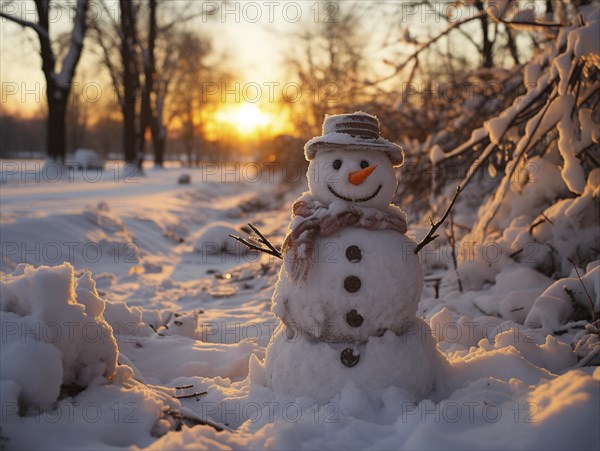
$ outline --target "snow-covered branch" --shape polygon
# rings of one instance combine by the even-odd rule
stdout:
[[[49,42],[50,38],[48,30],[44,29],[40,24],[19,18],[15,16],[0,11],[0,17],[7,19],[21,26],[26,28],[30,28],[36,32],[40,40],[45,40]]]
[[[61,71],[57,77],[57,83],[61,86],[70,85],[74,75],[76,66],[80,59],[83,47],[83,42],[86,29],[86,13],[88,6],[88,0],[78,0],[77,2],[73,29],[71,35],[69,50],[62,63]]]

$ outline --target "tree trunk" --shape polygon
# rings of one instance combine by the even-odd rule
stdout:
[[[136,22],[134,6],[131,0],[120,0],[121,18],[121,55],[123,67],[123,95],[121,109],[122,107],[124,131],[123,134],[124,158],[126,163],[138,166],[141,141],[139,138],[139,129],[137,123],[137,100],[139,89],[139,71],[135,51],[135,44],[137,40],[136,29]]]
[[[123,105],[122,108],[124,123],[123,143],[124,149],[124,158],[126,163],[137,164],[136,145],[136,131],[135,96],[135,91],[131,86],[130,82],[125,81]]]
[[[156,65],[155,51],[157,32],[157,0],[149,0],[149,28],[147,46],[145,51],[143,60],[144,72],[144,85],[142,103],[142,139],[145,139],[146,130],[150,129],[152,140],[154,155],[154,162],[155,166],[162,167],[164,160],[164,140],[159,137],[160,129],[155,111],[155,107],[152,103],[152,95],[155,91]]]
[[[33,23],[9,17],[12,20],[16,20],[20,25],[32,27],[38,35],[40,43],[40,53],[42,60],[42,69],[46,82],[46,93],[48,108],[48,115],[46,135],[46,142],[48,157],[60,164],[64,163],[66,151],[66,125],[67,103],[72,86],[72,81],[82,53],[84,36],[87,28],[86,21],[86,15],[88,8],[88,0],[79,0],[76,4],[76,14],[73,21],[73,28],[71,32],[68,52],[62,59],[60,72],[56,73],[56,59],[49,36],[50,17],[50,0],[36,0],[35,4],[38,17],[37,26]]]
[[[507,39],[508,39],[507,44],[511,55],[515,64],[515,65],[519,65],[520,63],[519,55],[517,46],[511,30],[508,26],[504,26],[506,27]]]
[[[51,84],[48,84],[47,92],[48,104],[48,117],[46,135],[46,142],[48,157],[52,160],[60,164],[64,163],[66,152],[66,124],[67,102],[69,94],[69,90],[51,86]]]
[[[552,0],[546,0],[546,20],[550,22],[553,21],[554,17],[554,8],[552,2]]]
[[[493,42],[490,40],[488,23],[489,24],[488,16],[484,14],[480,19],[482,31],[482,66],[485,68],[491,68],[494,66],[492,49],[493,51]],[[480,13],[485,10],[485,6],[481,0],[477,0],[475,3],[476,8]]]
[[[164,161],[164,153],[166,140],[166,136],[159,136],[155,139],[153,139],[154,153],[155,153],[154,160],[155,165],[159,167],[163,167]]]

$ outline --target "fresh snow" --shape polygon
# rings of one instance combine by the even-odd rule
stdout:
[[[597,219],[591,209],[598,194],[598,172],[591,173],[581,196],[551,204],[542,188],[567,190],[560,177],[511,196],[526,218],[510,223],[499,259],[479,258],[498,248],[482,245],[460,261],[459,272],[466,290],[460,293],[444,237],[422,253],[426,281],[417,314],[429,326],[448,365],[448,375],[432,395],[418,402],[405,390],[386,384],[386,373],[374,374],[381,384],[379,398],[370,397],[363,384],[336,380],[340,391],[329,401],[268,389],[264,355],[280,321],[269,311],[281,260],[263,255],[197,252],[195,243],[210,226],[229,227],[245,237],[241,226],[250,221],[275,243],[281,243],[289,223],[291,204],[306,187],[281,185],[265,176],[255,183],[213,166],[191,171],[192,185],[177,185],[180,169],[148,170],[132,184],[116,179],[109,166],[100,180],[94,183],[78,172],[55,182],[24,173],[22,162],[2,162],[1,306],[2,340],[0,393],[2,402],[0,437],[5,449],[99,449],[136,447],[154,449],[239,448],[307,449],[324,448],[599,449],[600,369],[585,365],[598,360],[598,338],[576,319],[560,322],[561,315],[540,317],[543,328],[530,328],[524,322],[536,318],[537,304],[566,300],[554,279],[541,274],[533,263],[506,258],[506,253],[529,229],[530,218],[545,210],[555,227],[540,225],[531,232],[542,242],[559,243],[577,233],[597,234]],[[598,303],[597,262],[578,269],[593,299]],[[586,301],[575,270],[565,265],[561,275],[583,305]],[[428,227],[426,218],[409,218],[409,236],[423,237]],[[309,362],[300,342],[297,349],[306,365],[327,365],[325,350]],[[517,204],[521,195],[538,205],[529,212]],[[467,218],[470,210],[459,203],[455,216]],[[203,392],[208,393],[178,400],[174,396]],[[300,373],[298,383],[304,383],[311,373]],[[431,280],[439,277],[439,298]],[[400,355],[389,366],[404,364]],[[574,216],[560,223],[566,210]],[[499,219],[513,217],[508,210]]]

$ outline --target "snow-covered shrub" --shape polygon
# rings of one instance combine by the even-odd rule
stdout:
[[[439,146],[432,146],[430,158],[437,166],[442,167],[450,161],[461,161],[469,149],[481,150],[461,185],[473,184],[476,174],[486,167],[498,181],[497,186],[482,204],[472,231],[462,238],[462,243],[476,243],[481,246],[494,245],[502,252],[502,258],[495,261],[486,258],[474,260],[464,253],[471,246],[460,246],[462,272],[467,280],[479,272],[481,276],[467,281],[467,288],[478,288],[500,271],[507,256],[553,277],[565,277],[570,273],[572,260],[581,268],[600,256],[597,228],[599,221],[598,206],[599,162],[596,156],[600,141],[600,113],[598,109],[600,90],[598,80],[600,45],[592,36],[600,35],[600,11],[596,8],[582,8],[583,15],[574,19],[570,26],[561,27],[554,41],[549,41],[545,49],[535,56],[522,70],[525,94],[515,99],[509,107],[474,130],[466,142],[448,151],[441,151]],[[475,264],[480,271],[469,271]]]
[[[102,377],[110,378],[116,370],[118,351],[112,328],[102,317],[106,302],[99,297],[90,273],[86,272],[76,278],[72,265],[65,263],[60,266],[35,268],[30,265],[20,265],[14,273],[1,282],[0,301],[0,317],[2,333],[2,347],[0,373],[3,403],[10,402],[19,403],[26,408],[33,405],[41,405],[56,401],[61,393],[61,386],[87,387],[95,378]]]
[[[518,191],[514,193],[515,184],[531,183],[535,175],[525,173],[525,179],[518,177],[527,166],[542,170],[543,160],[551,161],[558,167],[565,185],[573,195],[582,195],[586,184],[586,167],[596,167],[599,163],[592,157],[588,157],[600,144],[600,133],[597,103],[600,93],[597,75],[600,65],[598,57],[600,50],[598,40],[590,37],[600,33],[600,9],[591,9],[580,24],[578,18],[572,26],[561,29],[555,43],[537,56],[525,69],[528,92],[497,117],[486,122],[484,126],[489,143],[479,160],[483,161],[488,158],[499,148],[512,153],[504,175],[493,197],[486,202],[479,211],[479,219],[473,232],[474,238],[481,238],[501,229],[505,225],[499,216],[508,203],[511,209],[519,202]],[[542,174],[538,179],[544,188],[558,196],[561,190],[553,174]],[[543,201],[530,205],[529,199],[525,199],[531,214],[540,214],[544,206]],[[520,196],[528,196],[522,190]],[[533,160],[536,155],[543,158]]]
[[[547,39],[528,63],[505,74],[507,82],[519,81],[520,85],[511,103],[496,102],[495,107],[502,107],[490,116],[488,107],[480,114],[482,122],[474,127],[473,113],[479,111],[464,102],[458,102],[470,127],[468,136],[459,121],[448,123],[447,132],[453,139],[442,139],[445,132],[435,131],[423,142],[422,149],[429,150],[429,159],[433,165],[429,188],[431,204],[436,204],[436,194],[441,191],[446,197],[456,188],[456,174],[465,174],[460,184],[463,190],[453,211],[456,224],[464,226],[458,230],[458,273],[466,290],[479,290],[486,284],[507,284],[503,277],[515,268],[522,275],[527,267],[557,281],[552,285],[534,282],[526,296],[522,290],[517,295],[493,296],[478,299],[478,305],[488,313],[551,333],[576,320],[592,321],[592,306],[574,269],[578,267],[583,278],[598,311],[597,288],[588,285],[599,274],[593,268],[600,256],[600,158],[600,82],[600,9],[590,5],[581,8],[569,23],[563,18],[563,25],[551,29],[535,26],[535,18],[527,20]],[[582,337],[571,337],[585,361],[596,342],[589,331]],[[478,199],[463,197],[475,188]],[[479,209],[475,218],[469,215],[475,208]]]
[[[588,265],[586,273],[580,279],[576,274],[572,277],[558,280],[542,293],[535,301],[525,320],[525,324],[530,327],[540,327],[551,332],[557,329],[569,319],[578,319],[573,317],[577,310],[584,310],[586,318],[592,311],[600,311],[600,260]]]
[[[573,262],[582,267],[597,259],[600,247],[600,235],[597,227],[600,222],[600,167],[591,172],[583,192],[580,196],[561,199],[550,205],[536,216],[529,214],[514,218],[509,228],[505,229],[501,242],[507,247],[519,253],[514,256],[516,260],[550,276],[567,277],[573,269]],[[532,208],[532,212],[540,210]]]

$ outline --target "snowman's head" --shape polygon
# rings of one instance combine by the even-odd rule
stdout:
[[[384,153],[376,149],[366,147],[362,149],[336,149],[318,152],[310,163],[307,176],[310,191],[317,199],[326,204],[336,201],[342,201],[360,206],[370,207],[383,209],[390,204],[397,189],[397,181],[390,158]]]

